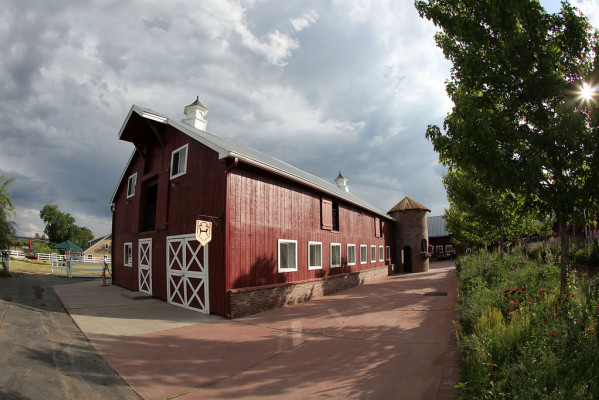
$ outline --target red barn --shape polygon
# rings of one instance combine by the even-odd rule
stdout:
[[[167,302],[203,312],[235,317],[327,294],[387,275],[392,256],[394,220],[382,211],[360,199],[348,191],[345,178],[340,174],[334,185],[274,158],[206,131],[206,108],[198,100],[185,108],[186,119],[182,121],[133,105],[119,133],[119,138],[132,143],[135,147],[112,198],[113,222],[113,282],[123,287],[148,293]],[[204,221],[205,236],[211,233],[211,240],[203,246],[195,237],[197,220]]]

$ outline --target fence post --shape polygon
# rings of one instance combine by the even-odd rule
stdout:
[[[106,273],[107,265],[105,261],[103,264],[102,276],[103,282],[102,286],[107,286],[106,281]]]
[[[71,261],[70,259],[66,261],[67,268],[67,272],[68,278],[72,278]]]

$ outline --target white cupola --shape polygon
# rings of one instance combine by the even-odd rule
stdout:
[[[184,108],[184,113],[187,117],[182,121],[198,129],[202,130],[206,129],[207,122],[204,117],[207,115],[208,109],[201,104],[199,100],[199,96],[197,96],[196,100],[191,104]]]
[[[340,171],[338,176],[335,180],[337,187],[347,192],[349,192],[349,187],[347,184],[347,179],[342,175]]]

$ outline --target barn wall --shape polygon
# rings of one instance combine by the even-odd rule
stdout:
[[[195,140],[173,128],[167,127],[161,137],[164,146],[158,141],[150,139],[144,148],[145,158],[136,152],[116,194],[114,217],[114,236],[113,240],[114,252],[113,266],[115,283],[132,290],[138,290],[138,273],[137,264],[139,239],[152,238],[152,250],[153,296],[167,301],[166,270],[166,238],[173,235],[190,234],[195,233],[195,222],[197,218],[211,220],[200,215],[211,216],[215,223],[209,254],[209,280],[211,312],[225,315],[224,223],[225,197],[225,163],[218,159],[218,154]],[[142,232],[143,197],[146,184],[158,184],[156,227],[153,231]],[[172,152],[188,143],[187,173],[170,181],[170,165]],[[135,196],[128,200],[126,194],[128,177],[136,171],[138,175]],[[124,267],[124,245],[127,241],[133,243],[133,267]],[[138,124],[132,122],[131,128],[141,129]],[[148,129],[147,136],[152,137],[153,133]]]
[[[339,200],[339,231],[333,232],[321,229],[321,204],[322,196],[319,192],[277,176],[240,164],[230,175],[228,182],[228,243],[229,269],[228,290],[309,280],[382,267],[393,261],[378,261],[378,246],[392,246],[393,223],[383,219],[383,237],[375,237],[375,215]],[[278,239],[297,240],[297,271],[282,273],[278,272]],[[323,269],[308,270],[308,241],[322,242]],[[341,267],[331,268],[330,263],[330,243],[341,243]],[[349,266],[347,261],[347,244],[356,244],[356,265]],[[368,261],[364,264],[360,263],[360,245],[368,245]],[[370,245],[377,245],[377,262],[370,262]]]

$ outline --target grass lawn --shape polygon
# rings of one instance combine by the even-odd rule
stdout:
[[[51,262],[35,260],[23,259],[24,260],[11,259],[9,265],[9,273],[22,273],[43,274],[52,275],[52,269]],[[72,269],[80,268],[101,269],[101,265],[72,264]],[[73,276],[76,276],[80,274],[89,274],[101,277],[102,275],[101,271],[81,272],[73,271]],[[1,266],[0,267],[0,277],[6,277]]]

